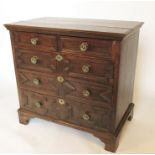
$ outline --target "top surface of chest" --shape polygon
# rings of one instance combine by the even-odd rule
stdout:
[[[130,21],[109,20],[91,19],[87,19],[59,18],[53,18],[47,17],[45,18],[41,18],[24,21],[8,24],[4,25],[9,29],[12,30],[21,31],[25,31],[45,33],[51,33],[49,32],[55,33],[59,32],[69,35],[75,35],[73,36],[80,34],[84,35],[85,33],[88,37],[92,34],[98,36],[102,35],[103,36],[111,39],[115,39],[119,40],[141,26],[143,24],[142,22]]]

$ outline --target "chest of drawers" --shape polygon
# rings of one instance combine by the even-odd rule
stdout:
[[[93,134],[105,143],[105,149],[110,151],[115,152],[117,148],[121,130],[127,120],[132,118],[134,105],[132,102],[135,68],[137,51],[139,32],[142,22],[101,20],[81,19],[53,18],[42,18],[20,22],[4,25],[10,32],[17,83],[19,96],[20,107],[18,111],[20,123],[27,124],[30,118],[37,117],[45,119],[64,125],[89,132]]]

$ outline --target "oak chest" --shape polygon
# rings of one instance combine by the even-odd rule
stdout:
[[[89,132],[93,134],[105,143],[105,149],[111,151],[116,151],[118,144],[121,129],[127,119],[132,120],[134,103],[132,103],[136,58],[139,32],[142,22],[126,21],[97,20],[89,19],[46,18],[41,18],[32,20],[19,22],[5,25],[10,31],[13,53],[14,63],[18,88],[20,107],[18,111],[20,123],[27,124],[30,118],[37,117],[53,121],[58,123]]]

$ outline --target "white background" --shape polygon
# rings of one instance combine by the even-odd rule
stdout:
[[[61,126],[50,122],[38,119],[32,119],[27,127],[19,124],[16,110],[18,109],[18,99],[13,64],[9,34],[2,24],[22,20],[47,16],[53,16],[87,18],[116,19],[117,20],[136,20],[144,22],[140,35],[135,82],[134,103],[136,103],[134,119],[131,123],[127,122],[124,128],[117,153],[155,153],[155,95],[155,2],[140,2],[142,1],[135,2],[133,1],[129,2],[89,0],[31,0],[0,0],[0,153],[108,153],[103,148],[104,144],[99,141],[98,139],[87,133],[66,127]]]

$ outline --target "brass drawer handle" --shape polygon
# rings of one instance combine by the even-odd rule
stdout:
[[[65,103],[66,102],[62,99],[60,98],[57,100],[60,105],[64,105]]]
[[[86,97],[90,96],[90,91],[88,90],[83,90],[83,92],[82,92],[84,97]]]
[[[33,78],[33,82],[35,85],[39,85],[40,84],[40,80],[36,78],[34,80]]]
[[[40,102],[35,102],[35,104],[36,108],[40,108],[42,105],[42,103]]]
[[[63,57],[60,55],[56,55],[56,57],[55,57],[58,62],[59,60],[59,62],[63,60]]]
[[[90,118],[90,116],[89,115],[85,113],[86,114],[83,114],[82,118],[85,120],[89,120]]]
[[[84,65],[82,66],[82,70],[84,73],[88,73],[90,71],[90,67],[92,66],[89,65]]]
[[[62,76],[58,76],[57,79],[58,82],[63,83],[64,82],[64,78]]]
[[[80,51],[82,52],[86,52],[88,48],[88,43],[86,42],[82,42],[80,45]]]
[[[32,56],[31,59],[31,63],[33,64],[37,64],[39,58],[37,57],[39,56]]]
[[[30,40],[32,45],[37,45],[37,44],[39,40],[38,38],[31,38],[31,40]]]

